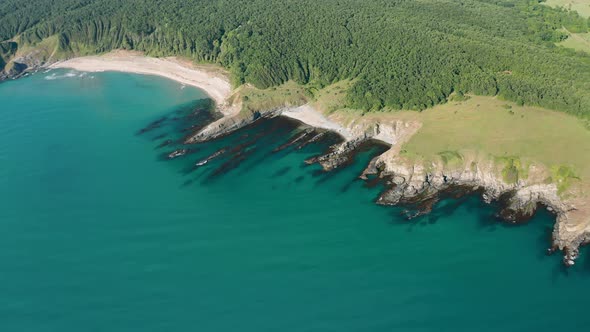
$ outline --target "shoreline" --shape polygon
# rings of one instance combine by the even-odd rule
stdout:
[[[444,190],[465,186],[475,189],[480,188],[484,193],[482,198],[486,202],[497,201],[508,194],[507,208],[501,212],[514,222],[521,213],[527,215],[534,213],[535,207],[541,204],[552,209],[557,215],[551,246],[552,252],[559,248],[564,254],[564,265],[569,266],[574,264],[580,246],[590,242],[590,233],[586,229],[589,223],[585,220],[587,212],[577,200],[560,197],[557,184],[544,182],[550,171],[541,167],[527,177],[514,182],[506,181],[493,158],[477,154],[460,156],[460,164],[450,167],[440,158],[427,164],[420,160],[411,160],[401,154],[400,148],[422,128],[422,122],[399,114],[383,116],[373,116],[349,118],[337,115],[327,116],[309,104],[263,110],[249,114],[241,112],[241,103],[229,101],[234,92],[228,78],[219,71],[192,66],[188,61],[182,62],[175,58],[149,58],[138,53],[118,51],[104,55],[76,58],[53,64],[47,68],[69,68],[86,72],[114,71],[156,75],[199,88],[214,100],[223,117],[203,128],[185,140],[185,144],[204,142],[233,132],[263,117],[282,116],[299,121],[311,127],[325,129],[344,137],[344,142],[335,145],[326,153],[305,163],[319,163],[326,172],[344,166],[350,162],[353,155],[363,144],[372,139],[381,141],[389,145],[389,149],[372,160],[363,173],[385,180],[386,188],[379,197],[379,204],[396,205],[404,202],[435,199]]]
[[[204,91],[209,97],[215,101],[217,108],[223,115],[223,120],[239,114],[241,107],[240,103],[232,104],[229,100],[234,92],[228,77],[219,70],[195,66],[189,61],[180,59],[175,57],[157,58],[146,56],[139,52],[125,51],[120,50],[111,52],[103,55],[78,57],[50,64],[45,68],[52,69],[71,69],[84,72],[101,72],[110,71],[159,76],[187,85],[192,86]],[[320,112],[308,104],[287,109],[278,114],[286,117],[297,120],[309,126],[334,131],[348,141],[354,138],[353,133],[342,125],[326,117]]]
[[[312,127],[333,131],[341,136],[347,141],[354,139],[353,133],[348,129],[334,121],[329,119],[320,112],[308,104],[306,104],[301,106],[288,109],[280,113],[282,116],[299,121]]]
[[[240,110],[230,106],[227,102],[233,91],[228,78],[219,71],[209,70],[192,66],[189,61],[182,61],[175,57],[159,58],[148,57],[136,52],[116,51],[104,55],[79,57],[51,64],[46,68],[53,69],[66,68],[86,72],[99,72],[110,71],[159,76],[170,79],[183,84],[192,86],[202,90],[216,103],[218,110],[226,116],[236,114]]]

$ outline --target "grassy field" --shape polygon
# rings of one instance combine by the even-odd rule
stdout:
[[[16,57],[25,55],[32,52],[36,52],[37,56],[42,60],[45,61],[51,58],[60,58],[65,55],[59,50],[58,44],[59,44],[57,35],[54,35],[43,40],[33,47],[29,45],[24,46],[20,46],[16,54]]]
[[[316,109],[325,114],[329,114],[341,109],[343,104],[345,104],[346,92],[349,89],[353,82],[347,80],[341,81],[326,87],[318,91],[313,91],[314,93],[312,102],[312,106]]]
[[[444,160],[448,165],[468,154],[486,155],[506,167],[502,172],[507,182],[513,182],[526,175],[530,162],[541,163],[548,169],[554,179],[568,187],[573,180],[579,178],[590,187],[590,123],[570,115],[537,107],[523,106],[494,97],[480,96],[466,96],[421,112],[388,110],[366,113],[361,111],[344,108],[346,91],[352,82],[342,81],[319,90],[309,86],[301,86],[291,81],[279,87],[262,90],[249,86],[240,87],[237,93],[243,98],[243,111],[267,110],[283,106],[293,106],[309,103],[315,108],[331,118],[344,125],[361,120],[367,123],[401,120],[422,124],[421,128],[401,148],[402,153],[425,160]]]
[[[475,96],[463,102],[452,102],[421,112],[400,112],[394,115],[400,118],[419,121],[424,125],[404,146],[403,151],[428,159],[452,152],[462,153],[469,151],[488,154],[516,169],[522,166],[515,164],[529,160],[539,162],[554,171],[556,175],[569,174],[568,177],[579,177],[583,179],[590,179],[590,129],[588,124],[574,117],[561,113],[535,107],[521,106],[492,97]]]
[[[421,112],[409,111],[387,111],[364,114],[358,110],[340,109],[331,116],[344,124],[350,123],[361,117],[370,122],[385,122],[397,119],[409,122],[419,122],[423,126],[401,148],[401,153],[410,159],[433,160],[442,160],[448,167],[456,162],[461,164],[463,156],[472,155],[488,156],[504,168],[502,174],[508,184],[527,176],[528,165],[532,162],[544,165],[561,191],[579,179],[584,188],[590,190],[590,123],[566,114],[537,107],[523,106],[494,97],[478,96],[470,96],[466,100],[449,102]]]
[[[563,7],[570,10],[577,11],[580,16],[585,17],[590,17],[590,0],[546,0],[545,4],[552,7]]]
[[[590,53],[590,33],[571,33],[566,40],[557,44],[564,47],[573,49],[579,51]]]
[[[236,96],[242,98],[242,111],[247,112],[271,110],[277,108],[287,106],[298,106],[307,103],[310,97],[307,88],[290,81],[280,86],[266,89],[259,89],[249,85],[242,86],[236,90]]]

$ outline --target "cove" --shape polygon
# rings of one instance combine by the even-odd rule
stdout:
[[[295,123],[277,119],[264,121],[221,139],[193,146],[190,154],[169,161],[166,156],[177,147],[163,142],[180,140],[188,126],[208,120],[206,94],[162,78],[109,72],[88,74],[63,69],[0,84],[0,295],[0,330],[5,331],[77,331],[81,329],[116,331],[164,331],[185,330],[208,331],[455,331],[459,330],[520,331],[582,330],[590,321],[585,309],[590,273],[590,259],[584,249],[577,265],[566,271],[561,265],[561,257],[544,255],[554,217],[541,210],[527,225],[507,226],[493,218],[498,209],[473,196],[439,201],[431,214],[407,222],[402,208],[377,206],[373,202],[380,188],[368,188],[357,177],[375,152],[374,147],[358,155],[354,164],[332,173],[322,173],[317,165],[305,165],[303,161],[325,150],[331,144],[330,137],[299,149],[274,150],[302,131]],[[195,169],[195,164],[224,147],[228,151]],[[237,157],[229,151],[243,144]]]

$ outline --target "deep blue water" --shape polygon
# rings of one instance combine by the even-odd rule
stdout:
[[[322,174],[317,165],[305,166],[302,161],[326,149],[329,139],[298,150],[271,151],[302,129],[285,120],[264,121],[224,139],[194,146],[192,154],[168,162],[161,157],[175,149],[175,145],[156,148],[167,139],[179,139],[190,124],[202,124],[208,116],[204,93],[161,78],[117,73],[83,74],[62,70],[0,84],[0,331],[477,331],[585,331],[590,323],[586,301],[590,294],[590,261],[583,251],[578,265],[567,271],[561,267],[559,255],[545,256],[554,217],[542,211],[525,226],[504,226],[493,217],[496,207],[483,204],[477,197],[441,201],[431,215],[409,222],[401,216],[402,208],[373,205],[380,188],[368,188],[357,177],[377,148],[361,153],[354,164],[336,173]],[[225,146],[227,153],[194,170],[193,164]],[[149,131],[137,134],[148,125]]]

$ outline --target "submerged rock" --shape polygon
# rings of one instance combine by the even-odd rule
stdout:
[[[189,151],[186,149],[179,149],[174,151],[169,154],[168,155],[168,159],[173,159],[182,156],[183,156]]]
[[[157,146],[157,148],[162,148],[167,146],[173,143],[174,141],[170,139],[168,139],[166,140]]]
[[[309,128],[291,138],[285,143],[273,149],[272,152],[278,152],[283,150],[296,144],[303,142],[307,142],[306,138],[310,136],[314,133],[314,129]]]
[[[352,162],[354,155],[356,151],[362,144],[369,139],[362,137],[351,141],[346,141],[342,143],[334,145],[331,147],[329,152],[325,154],[307,159],[307,160],[304,162],[308,164],[319,163],[325,171],[330,171],[340,167],[348,164]]]
[[[206,164],[210,161],[225,153],[227,150],[227,148],[222,148],[204,159],[201,160],[196,163],[195,166],[202,166]]]

